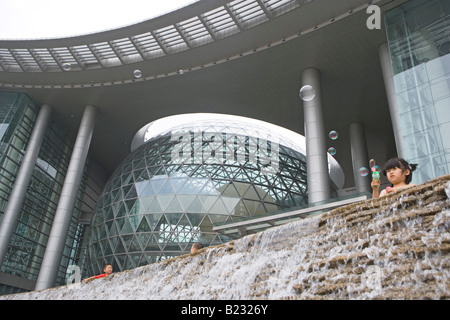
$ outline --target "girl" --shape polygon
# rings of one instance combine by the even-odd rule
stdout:
[[[377,179],[373,179],[371,184],[373,191],[373,198],[377,198],[397,191],[404,188],[415,186],[416,185],[411,183],[412,177],[412,173],[416,168],[418,164],[410,164],[402,158],[393,158],[388,160],[384,167],[382,171],[383,175],[387,176],[388,179],[392,186],[386,188],[379,194],[380,181]]]

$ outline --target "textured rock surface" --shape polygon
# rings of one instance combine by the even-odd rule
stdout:
[[[41,291],[0,297],[0,299],[450,299],[450,200],[450,174],[428,182],[379,199],[371,199],[347,206],[316,216],[267,230],[220,246],[203,249],[196,254],[183,256],[162,262],[114,274],[108,278],[99,279],[88,283],[79,283]]]

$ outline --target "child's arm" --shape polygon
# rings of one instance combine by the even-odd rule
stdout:
[[[372,192],[372,198],[378,198],[380,196],[379,193],[380,182],[379,179],[372,179],[371,186],[373,191]],[[382,192],[383,193],[384,189]]]

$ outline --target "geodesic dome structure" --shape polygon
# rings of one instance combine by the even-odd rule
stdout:
[[[306,162],[303,146],[303,137],[290,131],[270,124],[241,117],[205,114],[194,114],[169,117],[151,123],[138,133],[132,143],[132,152],[115,171],[109,180],[98,203],[93,223],[89,253],[93,273],[101,272],[104,263],[114,264],[115,270],[124,270],[188,253],[193,242],[200,241],[206,246],[221,244],[232,239],[212,231],[213,225],[271,213],[281,209],[307,205]]]

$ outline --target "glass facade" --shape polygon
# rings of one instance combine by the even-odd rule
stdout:
[[[188,253],[193,242],[200,241],[206,246],[214,245],[233,240],[212,230],[213,225],[268,213],[285,208],[307,205],[306,160],[304,153],[294,149],[293,144],[300,145],[303,137],[296,134],[297,142],[275,134],[266,127],[255,125],[248,121],[221,119],[212,117],[202,120],[196,115],[197,120],[190,122],[183,116],[173,118],[174,127],[164,123],[163,130],[157,130],[160,120],[153,122],[146,134],[146,140],[131,153],[116,170],[108,182],[98,203],[93,223],[90,247],[91,275],[101,272],[105,263],[113,264],[114,270],[125,270]]]
[[[11,239],[7,254],[0,270],[1,272],[30,280],[36,280],[38,276],[59,198],[72,151],[72,144],[65,134],[54,123],[50,122],[47,128],[45,136],[20,212],[17,225]],[[18,171],[37,116],[39,108],[29,97],[23,94],[4,92],[0,92],[0,188],[0,224]],[[63,255],[56,285],[65,284],[67,266],[75,263],[76,255],[79,245],[78,238],[84,226],[77,223],[77,217],[80,205],[80,200],[76,206]],[[0,284],[0,294],[13,293],[17,289]],[[80,194],[84,186],[82,182]]]
[[[450,173],[450,0],[412,0],[389,11],[385,14],[388,43],[391,56],[401,133],[404,147],[403,156],[407,161],[420,164],[412,179],[416,184]]]

